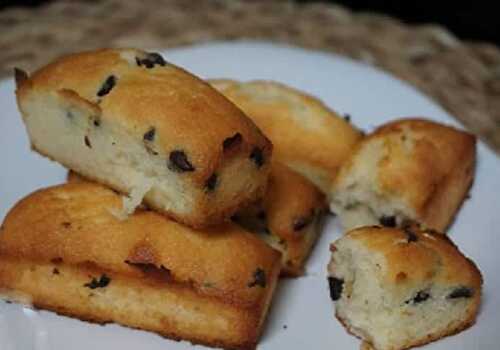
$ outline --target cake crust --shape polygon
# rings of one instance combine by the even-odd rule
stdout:
[[[8,214],[1,228],[0,237],[0,290],[4,297],[16,300],[18,295],[27,295],[33,305],[80,318],[100,322],[116,322],[129,326],[153,331],[166,336],[214,346],[245,349],[255,347],[266,315],[281,267],[280,254],[253,235],[230,223],[205,230],[195,230],[179,224],[154,212],[141,209],[124,221],[118,220],[112,213],[120,208],[120,198],[116,193],[98,184],[87,182],[79,182],[57,186],[35,192],[18,203]],[[122,307],[128,303],[133,306],[129,313]]]
[[[272,149],[272,144],[247,116],[208,84],[184,70],[165,61],[157,54],[131,49],[103,49],[64,56],[24,78],[18,77],[16,91],[17,101],[34,150],[89,178],[130,195],[136,187],[144,186],[144,201],[154,209],[193,227],[204,227],[225,221],[241,206],[259,198],[265,191]],[[124,169],[125,164],[132,169]]]

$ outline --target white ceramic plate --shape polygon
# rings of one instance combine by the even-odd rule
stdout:
[[[409,86],[373,68],[333,55],[259,42],[238,42],[234,43],[217,43],[172,50],[163,53],[166,59],[204,78],[228,77],[242,80],[269,79],[283,82],[317,96],[338,112],[351,114],[354,123],[367,130],[397,117],[410,116],[423,116],[449,124],[456,124],[452,118],[438,106]],[[466,254],[476,261],[484,274],[484,302],[476,325],[463,333],[428,345],[425,349],[498,349],[500,345],[500,275],[498,271],[497,249],[500,226],[500,160],[479,142],[477,175],[470,198],[463,206],[450,232],[452,238]],[[307,275],[301,278],[283,280],[279,285],[259,349],[359,349],[359,340],[347,334],[333,315],[326,280],[326,267],[329,257],[328,244],[341,235],[337,220],[330,218],[307,265]],[[100,326],[42,311],[34,311],[0,301],[0,350],[123,349],[192,349],[191,343],[170,341],[151,333],[134,330],[115,325]],[[13,80],[0,82],[0,212],[0,221],[17,200],[39,188],[63,182],[66,172],[62,167],[30,151],[28,140],[15,105]]]

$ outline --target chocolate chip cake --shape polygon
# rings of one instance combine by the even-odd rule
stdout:
[[[16,70],[17,100],[33,149],[44,155],[85,176],[126,194],[122,215],[131,213],[142,200],[152,208],[192,227],[203,227],[221,222],[230,217],[241,205],[257,200],[264,192],[268,176],[272,145],[249,118],[212,87],[189,73],[165,61],[159,54],[130,49],[104,49],[65,56],[29,75],[21,70]]]
[[[303,275],[305,262],[321,232],[324,215],[328,209],[325,197],[310,181],[281,163],[273,161],[269,180],[268,189],[263,199],[239,211],[232,217],[233,221],[249,231],[255,233],[272,247],[281,252],[283,265],[281,275],[291,277]],[[76,173],[69,171],[67,178],[68,182],[72,183],[89,181]]]
[[[359,143],[353,152],[343,165],[330,191],[330,209],[338,215],[345,229],[378,224],[389,227],[401,226],[410,221],[416,221],[428,228],[444,231],[449,226],[467,194],[474,177],[476,150],[475,137],[464,131],[428,120],[415,118],[396,120],[381,126]]]
[[[481,300],[482,278],[480,272],[474,263],[463,255],[447,236],[431,230],[420,230],[415,226],[402,229],[377,226],[359,228],[349,232],[330,246],[332,256],[328,268],[328,278],[331,299],[335,302],[335,314],[348,331],[370,343],[377,350],[398,350],[424,344],[458,332],[474,324]]]
[[[256,346],[272,297],[281,266],[281,255],[254,235],[231,223],[209,229],[195,230],[171,220],[155,212],[139,209],[126,220],[119,220],[111,213],[121,206],[120,195],[96,183],[80,182],[57,186],[37,191],[23,199],[10,210],[0,230],[0,294],[3,299],[21,302],[69,316],[100,323],[115,322],[128,326],[155,332],[169,338],[233,349],[252,349]]]
[[[362,133],[349,122],[348,118],[343,118],[329,108],[319,100],[302,92],[279,83],[268,81],[260,81],[240,82],[222,79],[223,80],[209,80],[210,84],[216,88],[245,112],[271,140],[274,146],[274,157],[309,179],[325,193],[329,191],[332,181],[335,177],[339,167],[349,154],[354,146],[362,137]]]
[[[277,161],[273,161],[267,192],[262,200],[254,205],[238,212],[234,215],[234,220],[246,228],[256,233],[273,247],[282,252],[283,266],[282,275],[289,276],[300,276],[304,271],[304,266],[316,240],[321,232],[324,215],[328,209],[325,197],[317,187],[303,176]]]

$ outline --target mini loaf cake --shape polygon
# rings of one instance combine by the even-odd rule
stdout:
[[[126,213],[130,213],[143,199],[148,206],[192,227],[203,227],[226,220],[242,205],[254,201],[263,195],[267,181],[272,145],[249,118],[208,84],[185,71],[166,62],[159,54],[130,49],[105,49],[65,56],[30,75],[16,69],[17,101],[33,148],[40,153],[87,177],[128,195],[125,205]]]
[[[341,164],[351,151],[353,147],[362,137],[362,133],[349,123],[348,118],[343,118],[328,108],[319,100],[304,93],[275,82],[263,81],[240,82],[229,80],[211,80],[210,83],[245,112],[272,141],[274,146],[274,157],[309,179],[325,193],[329,191],[332,182]]]
[[[327,205],[325,197],[310,181],[281,163],[272,161],[270,177],[267,192],[262,200],[246,207],[235,214],[232,220],[244,228],[255,233],[268,244],[282,253],[282,260],[283,266],[281,274],[285,276],[300,276],[304,271],[304,266],[307,258],[312,249],[315,242],[321,232],[323,217],[327,210]],[[68,174],[68,182],[72,183],[88,181],[70,170]]]
[[[330,209],[340,217],[343,226],[347,229],[369,225],[379,224],[390,227],[400,226],[409,221],[416,221],[428,228],[444,231],[449,226],[473,182],[476,150],[474,136],[463,131],[434,122],[422,119],[402,119],[391,122],[380,127],[358,144],[352,154],[343,165],[330,191]]]
[[[38,191],[21,200],[7,215],[0,232],[0,293],[4,299],[29,303],[38,308],[52,310],[58,313],[100,323],[113,322],[158,333],[169,338],[186,340],[211,346],[240,349],[252,349],[256,346],[273,293],[281,266],[280,254],[255,236],[230,223],[214,228],[196,231],[170,220],[155,212],[139,209],[124,222],[110,213],[121,205],[120,197],[112,191],[98,184],[87,182],[66,184]]]
[[[282,252],[283,266],[282,275],[291,276],[297,276],[303,273],[306,260],[316,240],[321,232],[323,217],[327,210],[327,206],[325,197],[318,188],[305,178],[281,163],[274,161],[271,167],[271,173],[267,192],[262,201],[244,210],[240,211],[233,217],[236,222],[258,235],[273,247]]]
[[[474,324],[480,303],[482,280],[481,273],[472,261],[466,258],[446,236],[431,230],[423,231],[409,227],[402,229],[372,226],[357,229],[349,232],[330,246],[332,257],[328,267],[328,277],[331,297],[335,302],[335,312],[337,317],[349,332],[367,341],[377,350],[398,350],[424,344],[458,332]]]

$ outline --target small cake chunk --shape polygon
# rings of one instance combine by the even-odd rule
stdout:
[[[464,256],[447,236],[431,230],[419,230],[414,226],[403,229],[373,226],[359,228],[349,232],[332,244],[330,248],[332,255],[328,268],[328,280],[331,298],[335,303],[335,315],[348,331],[369,343],[376,350],[400,350],[428,343],[459,332],[475,323],[481,300],[482,280],[481,273],[473,262]]]
[[[342,224],[346,230],[367,225],[382,225],[388,227],[401,227],[410,222],[417,222],[429,228],[445,232],[465,198],[474,178],[476,150],[475,137],[467,132],[424,119],[400,119],[381,126],[358,144],[353,152],[343,165],[329,193],[330,209],[339,216]]]

